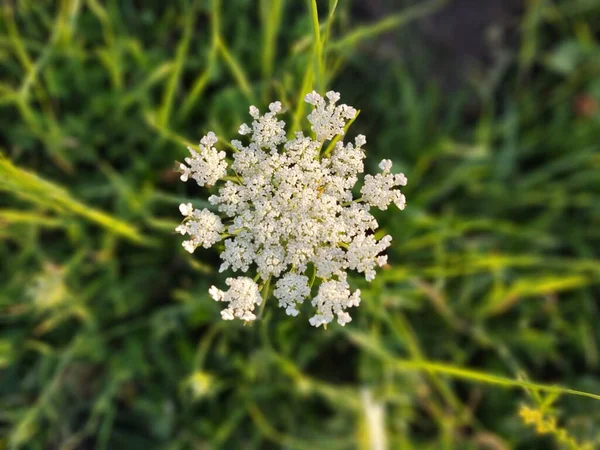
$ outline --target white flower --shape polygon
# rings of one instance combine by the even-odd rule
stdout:
[[[270,112],[260,117],[259,110],[254,106],[250,106],[250,115],[255,119],[252,123],[252,128],[244,124],[240,127],[239,134],[248,134],[252,132],[251,140],[261,148],[276,149],[276,146],[286,142],[285,129],[285,122],[276,120],[276,114],[281,111],[281,102],[274,102],[269,105]]]
[[[186,182],[190,175],[196,181],[199,186],[209,185],[213,185],[220,179],[226,175],[227,164],[224,160],[227,154],[223,151],[217,151],[213,146],[218,140],[214,132],[210,132],[200,140],[200,150],[197,151],[188,146],[191,156],[184,159],[190,167],[180,163],[180,168],[182,171],[181,180]]]
[[[392,165],[392,161],[388,159],[385,159],[380,162],[379,167],[383,172],[384,173],[389,173],[391,169]]]
[[[356,178],[358,174],[363,172],[364,168],[363,160],[365,156],[364,151],[359,147],[354,147],[352,143],[348,143],[345,147],[342,142],[337,142],[331,157],[331,170],[337,175],[339,175],[346,179],[350,178],[354,180],[352,187],[356,182]]]
[[[376,276],[375,266],[383,266],[387,261],[387,255],[378,256],[390,245],[392,239],[391,236],[387,235],[379,241],[376,241],[373,235],[358,234],[352,241],[348,248],[347,254],[348,264],[348,268],[365,274],[366,281],[372,281]]]
[[[194,210],[191,204],[180,204],[180,211],[186,218],[183,223],[176,228],[176,231],[183,235],[188,234],[192,239],[183,242],[182,244],[186,251],[193,253],[198,246],[202,246],[205,248],[209,248],[217,242],[221,240],[221,234],[224,229],[220,217],[206,209],[200,210]]]
[[[369,231],[373,231],[378,228],[378,224],[375,218],[370,214],[368,205],[357,203],[353,203],[348,207],[343,209],[340,218],[344,223],[345,233],[343,237],[343,242],[348,243],[354,236],[366,234]]]
[[[187,216],[188,216],[192,215],[193,211],[193,208],[191,203],[183,204],[183,203],[179,205],[179,209],[182,215]]]
[[[228,174],[224,152],[218,152],[213,147],[217,140],[212,132],[202,139],[199,152],[186,160],[191,167],[181,166],[182,178],[192,177],[201,185],[210,185],[227,175],[227,180],[219,184],[217,192],[209,197],[210,204],[224,219],[207,210],[194,210],[191,204],[179,205],[185,220],[175,230],[191,238],[182,244],[186,250],[192,252],[199,246],[209,247],[224,238],[220,271],[249,272],[257,275],[263,289],[271,279],[275,287],[273,294],[289,316],[299,315],[298,305],[311,296],[312,279],[319,278],[320,288],[311,303],[318,311],[309,321],[314,326],[324,325],[336,318],[342,326],[352,320],[346,309],[359,303],[360,290],[351,295],[347,277],[349,269],[363,273],[367,281],[373,280],[379,267],[388,262],[384,251],[390,246],[391,236],[378,240],[373,236],[379,225],[370,211],[371,206],[385,210],[392,201],[401,209],[406,205],[404,195],[395,187],[407,184],[404,174],[391,174],[392,161],[384,160],[380,163],[381,174],[365,176],[360,199],[354,199],[353,192],[364,167],[366,137],[358,134],[353,143],[339,140],[329,152],[323,142],[344,135],[347,121],[356,116],[356,110],[346,105],[338,105],[341,95],[330,90],[324,98],[314,91],[306,95],[305,100],[314,107],[308,118],[316,135],[316,140],[298,131],[290,140],[286,138],[285,123],[276,116],[283,110],[280,102],[269,104],[269,111],[262,115],[256,106],[250,106],[249,112],[253,120],[251,125],[242,124],[237,131],[248,138],[245,143],[235,140],[231,142],[236,151]],[[213,286],[209,292],[215,300],[229,302],[229,307],[221,313],[225,319],[254,320],[253,307],[261,302],[258,284],[249,278],[227,278],[230,289],[225,293]]]
[[[187,252],[192,253],[193,253],[196,247],[193,242],[194,241],[183,241],[182,244],[183,247]]]
[[[311,93],[306,94],[304,99],[306,103],[308,103],[315,106],[322,104],[324,105],[324,103],[323,99],[317,92],[313,90]]]
[[[382,210],[386,210],[389,204],[393,202],[402,211],[405,207],[406,201],[405,197],[400,190],[394,188],[397,186],[404,186],[408,183],[404,174],[390,174],[392,164],[391,160],[382,160],[379,165],[383,173],[374,175],[365,175],[364,184],[361,190],[363,200],[371,206],[376,207]]]
[[[220,312],[224,320],[231,320],[238,318],[246,322],[255,320],[256,316],[253,312],[256,305],[262,304],[262,298],[258,286],[252,279],[245,277],[238,277],[236,278],[227,278],[226,283],[229,287],[228,291],[224,292],[213,286],[209,289],[209,293],[214,300],[228,303],[228,307]]]
[[[216,301],[221,301],[223,297],[224,293],[213,285],[209,289],[209,295]]]
[[[189,179],[189,175],[191,174],[190,168],[185,165],[186,164],[180,163],[180,168],[181,174],[180,179],[185,182]]]
[[[315,107],[314,109],[307,117],[312,126],[312,130],[316,133],[318,142],[331,139],[337,135],[344,135],[344,129],[347,120],[353,119],[357,113],[356,109],[344,104],[337,106],[334,105],[340,99],[340,94],[330,90],[326,95],[329,100],[328,106],[324,99],[314,91],[305,96],[305,101]]]
[[[252,132],[252,130],[248,125],[244,123],[239,128],[238,133],[242,135],[246,135]],[[239,142],[238,140],[237,142]]]
[[[222,272],[230,268],[234,271],[240,271],[245,272],[249,270],[250,265],[256,257],[256,253],[249,239],[244,239],[241,235],[239,239],[228,239],[224,242],[225,246],[225,250],[221,254],[221,258],[223,262],[218,272]]]
[[[337,320],[340,325],[344,325],[351,321],[351,317],[345,310],[349,307],[358,306],[360,302],[360,290],[356,290],[352,295],[350,292],[348,283],[344,280],[340,281],[331,280],[323,283],[320,287],[317,295],[312,301],[312,305],[317,308],[317,314],[309,319],[310,324],[316,327],[330,323],[334,319],[334,315],[337,315]]]
[[[308,277],[296,274],[290,272],[281,277],[276,283],[276,287],[273,293],[275,297],[279,300],[279,306],[285,309],[287,315],[295,316],[299,314],[297,307],[297,305],[303,303],[304,299],[310,295],[310,288],[308,284]]]

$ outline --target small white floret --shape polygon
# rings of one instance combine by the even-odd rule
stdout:
[[[380,162],[379,167],[384,173],[389,173],[392,167],[392,161],[388,159],[385,159]]]
[[[285,308],[286,314],[294,316],[299,315],[298,307],[310,294],[310,288],[308,284],[308,277],[302,275],[291,273],[287,273],[278,280],[273,294],[279,301],[279,306]]]
[[[312,301],[313,306],[317,307],[317,314],[308,321],[316,327],[330,323],[337,315],[338,323],[343,326],[351,321],[351,317],[345,310],[350,307],[359,305],[360,301],[360,290],[356,290],[354,293],[350,294],[349,286],[346,281],[339,281],[331,280],[323,283],[320,287],[317,295]]]
[[[181,181],[186,182],[189,178],[189,176],[191,172],[190,170],[185,164],[181,163],[180,164],[180,169],[181,173],[180,177]]]
[[[193,211],[193,208],[191,203],[188,203],[186,204],[183,203],[179,205],[179,209],[182,215],[184,216],[188,216],[192,215]]]
[[[238,133],[242,135],[246,135],[251,133],[252,131],[252,129],[245,123],[239,127]],[[236,141],[236,143],[238,142],[240,141]],[[232,143],[233,145],[233,140]]]
[[[190,157],[185,158],[185,162],[189,165],[189,167],[184,164],[180,164],[180,169],[182,172],[181,178],[184,182],[191,176],[199,186],[213,185],[220,179],[226,175],[227,168],[227,164],[225,160],[226,155],[224,151],[219,151],[213,147],[218,140],[214,132],[210,132],[200,140],[199,151],[189,146]]]
[[[222,318],[226,320],[231,320],[238,318],[244,321],[251,321],[257,319],[253,312],[256,306],[262,304],[262,298],[257,284],[251,278],[243,277],[228,278],[225,283],[230,287],[226,292],[220,291],[213,286],[209,292],[213,298],[217,301],[228,303],[228,307],[221,312]]]

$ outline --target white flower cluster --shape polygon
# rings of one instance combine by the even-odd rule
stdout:
[[[235,278],[228,278],[225,283],[230,287],[228,291],[224,292],[218,289],[213,285],[208,292],[215,301],[227,302],[229,304],[227,308],[221,311],[222,318],[225,320],[232,320],[236,317],[246,321],[251,321],[257,318],[253,313],[255,305],[259,305],[263,302],[257,285],[252,279],[245,277],[239,277]]]
[[[226,175],[227,168],[227,164],[224,160],[227,154],[223,151],[219,152],[212,146],[219,140],[213,132],[210,132],[200,140],[200,152],[188,147],[192,157],[185,158],[186,163],[190,165],[190,168],[184,164],[180,164],[181,176],[181,181],[187,181],[190,175],[197,182],[199,186],[212,186],[220,179]]]
[[[399,190],[394,189],[395,186],[405,186],[407,183],[407,179],[402,173],[398,174],[390,174],[392,164],[391,160],[382,160],[379,166],[383,173],[374,175],[365,175],[364,184],[361,190],[362,198],[369,204],[382,210],[386,210],[389,204],[394,202],[400,210],[404,210],[406,202],[405,197]]]
[[[176,231],[183,235],[190,235],[191,239],[183,242],[183,246],[188,252],[192,253],[198,246],[202,246],[207,249],[221,240],[221,234],[224,229],[220,217],[206,209],[200,210],[194,210],[190,202],[187,204],[181,204],[179,208],[181,213],[185,218],[182,224],[177,227]]]
[[[213,147],[218,138],[211,132],[201,140],[199,152],[190,148],[192,158],[186,158],[187,165],[181,163],[182,180],[193,179],[201,186],[212,186],[219,180],[224,181],[216,194],[208,199],[222,217],[205,209],[196,211],[191,204],[179,205],[185,220],[176,230],[191,237],[182,244],[191,254],[199,245],[207,248],[223,240],[221,272],[227,270],[247,272],[256,268],[256,278],[240,277],[227,279],[228,291],[224,292],[213,286],[209,292],[215,300],[229,303],[221,315],[227,320],[238,318],[248,322],[257,318],[253,310],[267,297],[271,279],[277,278],[273,294],[287,314],[294,316],[299,314],[299,305],[309,298],[317,279],[316,295],[311,302],[317,312],[309,321],[313,326],[328,325],[335,317],[342,326],[352,320],[346,309],[360,303],[360,290],[351,293],[347,278],[347,270],[363,273],[367,281],[374,280],[376,267],[385,265],[387,258],[383,253],[392,241],[389,235],[378,240],[373,236],[378,224],[370,212],[371,207],[386,210],[392,201],[402,210],[405,206],[405,197],[396,187],[407,185],[404,174],[391,174],[391,160],[383,160],[380,165],[381,174],[365,176],[360,198],[354,199],[352,191],[363,170],[365,137],[359,134],[353,142],[326,142],[343,137],[347,121],[356,117],[357,111],[348,105],[336,105],[341,96],[333,91],[326,93],[327,101],[314,91],[306,95],[305,101],[314,106],[308,117],[315,138],[299,132],[291,139],[286,138],[285,123],[276,116],[283,111],[280,102],[270,103],[268,112],[262,115],[256,107],[250,106],[251,125],[241,124],[239,134],[250,136],[247,145],[238,140],[230,142],[235,150],[227,175],[226,155]]]

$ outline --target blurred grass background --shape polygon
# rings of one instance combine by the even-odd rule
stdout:
[[[182,0],[172,2],[123,0],[2,0],[0,26],[0,449],[385,449],[505,449],[600,448],[600,403],[593,399],[532,388],[531,381],[600,394],[599,348],[600,214],[600,3],[596,0],[478,1],[410,1]],[[293,320],[269,304],[265,319],[251,326],[220,321],[219,306],[206,295],[209,285],[222,283],[216,250],[187,255],[173,231],[179,220],[178,203],[206,204],[207,192],[179,181],[172,167],[207,130],[232,137],[251,103],[261,107],[278,98],[293,112],[304,93],[314,87],[339,89],[344,101],[362,110],[351,131],[368,135],[367,163],[372,169],[387,156],[408,175],[406,211],[389,210],[377,218],[393,239],[389,265],[370,285],[358,278],[351,280],[365,294],[350,326],[315,330],[303,315]],[[314,31],[329,42],[320,50],[327,63],[315,64]],[[317,5],[321,27],[314,28],[311,7]]]

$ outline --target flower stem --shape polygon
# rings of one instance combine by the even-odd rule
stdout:
[[[231,181],[239,184],[243,184],[239,177],[235,176],[223,176],[225,177],[220,178],[225,181]]]
[[[312,289],[313,286],[316,278],[316,266],[313,265],[313,271],[312,276],[310,282],[310,288]]]
[[[262,287],[261,292],[263,300],[259,311],[258,318],[263,318],[265,306],[267,301],[270,287],[271,277],[269,277],[265,282]]]

